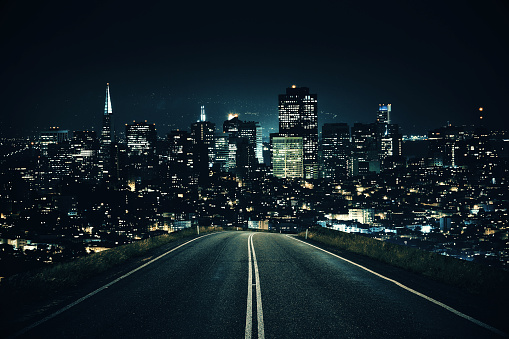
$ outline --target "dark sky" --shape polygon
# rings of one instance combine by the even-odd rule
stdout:
[[[267,132],[277,127],[277,96],[291,85],[305,86],[318,95],[320,125],[326,122],[374,122],[378,103],[392,103],[392,120],[401,126],[403,133],[424,133],[429,129],[445,125],[449,121],[456,125],[479,123],[478,107],[484,107],[484,124],[491,128],[508,128],[507,99],[509,95],[509,6],[507,1],[484,0],[480,1],[342,1],[337,3],[316,1],[279,4],[272,2],[189,2],[185,4],[167,1],[156,4],[149,2],[92,1],[76,2],[3,1],[0,7],[0,25],[1,135],[28,135],[52,126],[73,130],[92,129],[99,130],[103,111],[105,86],[109,81],[117,130],[133,120],[146,120],[155,124],[161,136],[175,128],[185,129],[199,117],[200,105],[205,105],[210,119],[220,125],[229,112],[239,112],[241,120],[259,120]]]

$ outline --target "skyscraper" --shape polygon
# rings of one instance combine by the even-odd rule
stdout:
[[[303,137],[282,137],[274,135],[271,139],[272,149],[273,176],[280,178],[303,178],[304,174],[303,161]]]
[[[172,130],[167,136],[168,146],[166,176],[166,178],[171,189],[184,190],[197,183],[197,177],[195,171],[193,150],[193,139],[188,131]]]
[[[56,188],[61,179],[68,175],[71,169],[72,158],[70,154],[69,145],[69,130],[61,130],[57,127],[54,127],[40,133],[39,144],[40,144],[42,157],[38,158],[38,167],[36,183],[37,189],[42,192],[50,192]]]
[[[99,174],[96,161],[99,144],[95,131],[74,131],[72,139],[70,141],[70,150],[73,161],[73,169],[72,174],[76,182],[92,182],[97,180]]]
[[[128,181],[137,185],[143,184],[142,182],[155,179],[157,175],[157,170],[158,164],[156,154],[157,133],[155,128],[155,124],[149,124],[146,122],[139,122],[133,121],[133,124],[126,124],[127,153],[128,157],[127,172]]]
[[[110,94],[109,87],[109,83],[107,83],[106,90],[105,102],[101,134],[100,140],[99,159],[100,175],[106,182],[111,183],[111,179],[113,175],[114,167],[114,132],[112,118],[112,110]]]
[[[304,170],[304,177],[307,179],[314,179],[318,178],[318,164],[317,160],[318,146],[318,133],[317,94],[309,94],[309,88],[305,87],[296,87],[295,85],[286,89],[286,94],[279,94],[279,137],[302,137],[303,144]]]
[[[230,114],[228,119],[223,124],[223,132],[229,134],[229,145],[228,168],[229,171],[242,171],[245,178],[247,173],[255,171],[259,164],[263,164],[263,147],[260,124],[258,122],[250,121],[243,121],[239,119],[237,115]]]
[[[400,163],[401,149],[401,136],[399,133],[399,129],[397,124],[391,124],[390,113],[391,115],[391,104],[379,104],[379,108],[377,112],[376,127],[377,146],[378,150],[381,169],[385,169],[393,167],[399,163]]]
[[[112,124],[112,110],[110,94],[109,87],[109,83],[107,83],[106,92],[104,112],[103,117],[103,121],[101,135],[101,145],[111,145],[114,141],[114,132]]]
[[[40,132],[39,142],[41,150],[41,154],[44,156],[48,156],[48,149],[49,145],[62,143],[63,142],[69,140],[69,130],[62,130],[58,127],[51,127],[49,130]]]
[[[133,124],[126,124],[126,134],[127,144],[129,155],[155,154],[155,146],[157,139],[155,124],[149,124],[145,121],[146,122],[139,122],[133,121]]]
[[[336,180],[346,177],[348,173],[348,162],[350,159],[351,146],[350,148],[350,135],[349,126],[345,123],[325,123],[322,128],[322,146],[321,150],[322,160],[322,176],[325,178]]]
[[[391,104],[379,104],[379,108],[377,114],[377,123],[387,124],[391,124],[390,123]]]
[[[194,166],[198,173],[201,180],[208,178],[209,174],[209,170],[212,166],[215,158],[215,145],[214,147],[215,124],[209,121],[206,121],[205,108],[201,106],[200,120],[191,125],[191,136],[194,142]]]
[[[351,129],[352,150],[349,168],[350,175],[356,176],[366,174],[370,172],[380,172],[379,149],[377,143],[377,124],[373,123],[369,124],[355,123]]]

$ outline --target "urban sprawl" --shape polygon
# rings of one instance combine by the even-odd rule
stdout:
[[[126,125],[124,140],[117,139],[112,123],[113,112],[108,84],[101,133],[50,128],[34,138],[1,139],[0,152],[0,278],[29,269],[64,261],[149,237],[196,226],[211,226],[295,232],[317,225],[440,253],[505,269],[509,268],[508,227],[508,183],[509,135],[503,131],[491,131],[483,128],[481,121],[475,126],[445,126],[429,131],[426,137],[402,137],[397,124],[391,123],[391,104],[380,104],[373,111],[373,123],[329,123],[322,125],[319,138],[317,96],[304,87],[292,86],[279,96],[279,132],[270,134],[270,140],[263,140],[260,122],[241,120],[237,114],[230,114],[220,129],[206,118],[205,107],[201,106],[200,119],[187,130],[171,130],[164,138],[158,137],[154,124],[139,121]]]

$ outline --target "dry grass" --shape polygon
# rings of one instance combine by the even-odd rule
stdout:
[[[70,262],[62,263],[40,270],[32,272],[28,272],[10,277],[0,288],[4,295],[13,293],[18,294],[22,293],[25,297],[51,293],[67,287],[74,286],[85,280],[97,275],[123,263],[132,258],[140,256],[153,249],[183,238],[191,237],[196,235],[196,228],[190,228],[178,232],[157,236],[89,255]],[[223,230],[220,228],[206,227],[200,227],[200,234]]]
[[[312,228],[308,234],[308,238],[332,247],[360,254],[417,273],[427,276],[435,280],[466,289],[471,292],[482,294],[495,294],[499,293],[509,286],[509,272],[470,262],[418,249],[385,242],[359,235],[340,232],[323,228]],[[299,237],[304,237],[304,233],[300,233]]]

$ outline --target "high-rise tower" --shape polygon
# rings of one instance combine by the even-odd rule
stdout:
[[[318,178],[318,164],[317,160],[318,146],[318,127],[317,94],[309,94],[309,88],[305,87],[296,87],[295,85],[286,89],[286,94],[279,94],[279,137],[302,137],[303,146],[304,176],[307,179],[314,179]]]
[[[206,120],[205,110],[204,106],[201,106],[200,117],[199,121],[191,125],[191,136],[194,144],[193,148],[194,162],[194,167],[198,173],[201,181],[208,179],[209,175],[209,170],[212,166],[215,158],[215,147],[214,143],[215,129],[215,124]]]
[[[377,123],[387,124],[391,124],[390,123],[391,104],[379,104],[379,108],[377,114]]]
[[[272,149],[273,176],[280,178],[302,178],[304,174],[303,169],[303,150],[302,137],[282,137],[274,135],[271,139]]]
[[[107,83],[106,92],[104,112],[103,117],[103,121],[101,135],[101,143],[111,145],[113,141],[114,137],[112,125],[112,110],[110,94],[109,87],[109,83]]]
[[[377,145],[379,155],[379,159],[381,163],[382,170],[393,167],[399,164],[401,159],[399,159],[401,155],[401,134],[399,134],[398,124],[391,124],[391,104],[379,104],[376,123]]]
[[[350,154],[351,150],[350,143],[350,133],[349,126],[345,123],[325,123],[322,128],[322,147],[321,149],[322,159],[321,163],[322,167],[322,177],[337,180],[338,180],[347,176],[348,172],[348,163],[350,159]]]
[[[111,183],[111,178],[113,174],[114,166],[114,132],[112,118],[112,108],[109,87],[109,83],[107,83],[106,90],[105,102],[101,134],[100,140],[99,159],[99,165],[102,178],[107,181]]]

